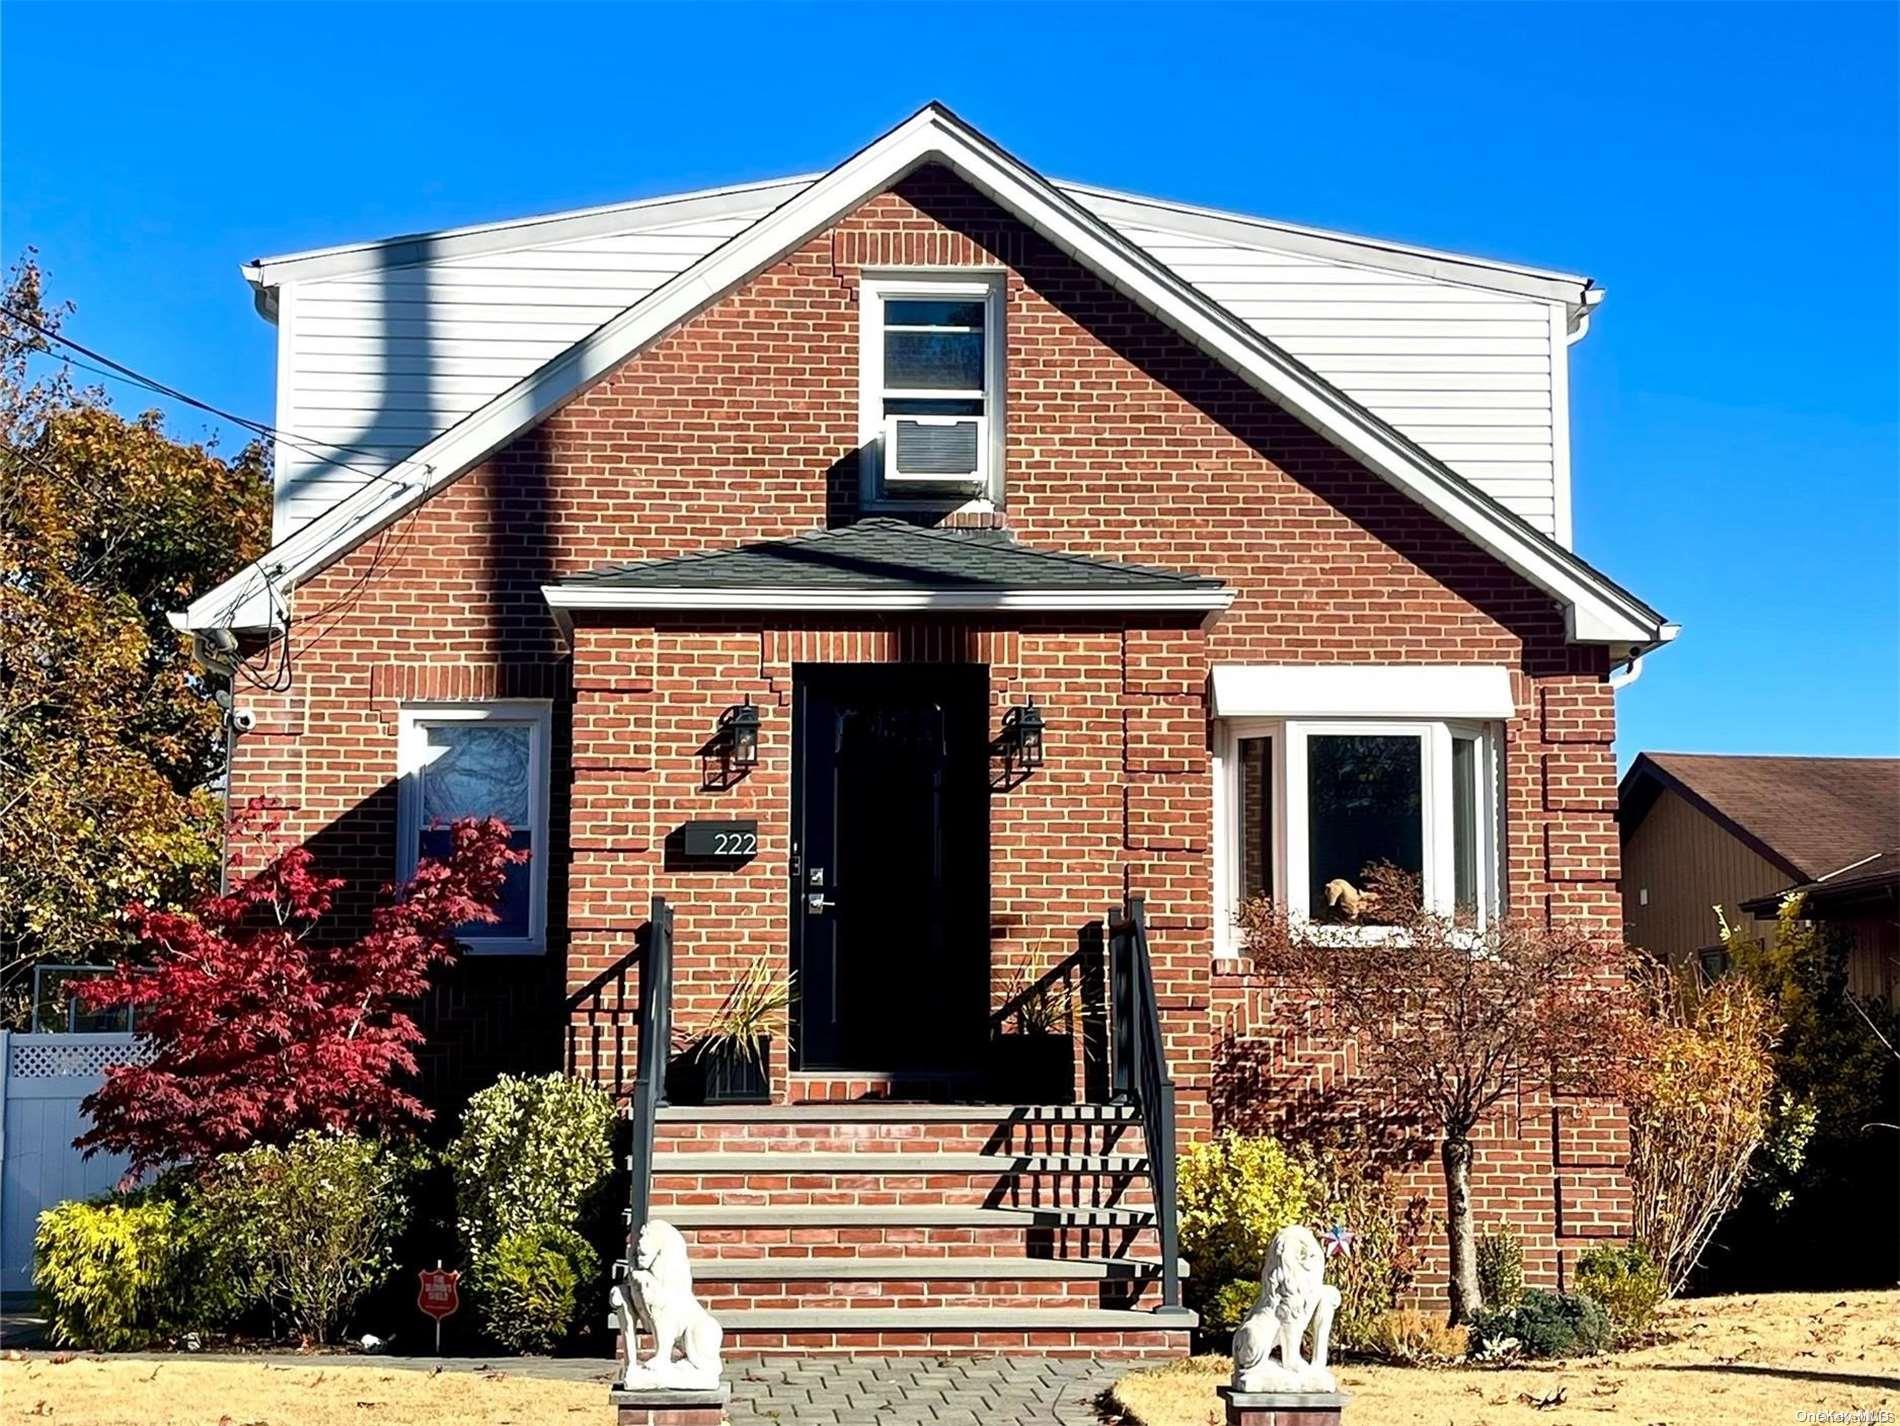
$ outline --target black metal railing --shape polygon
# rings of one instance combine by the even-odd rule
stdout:
[[[1135,1104],[1140,1112],[1153,1185],[1162,1263],[1162,1311],[1182,1307],[1178,1236],[1175,1143],[1175,1089],[1167,1067],[1142,898],[1131,897],[1109,915],[1113,1086],[1117,1099]]]
[[[652,1171],[658,1111],[665,1102],[665,1087],[672,1037],[672,955],[673,911],[663,897],[652,897],[647,948],[641,975],[638,1044],[638,1075],[633,1096],[630,1168],[631,1176],[628,1222],[629,1260],[650,1212]]]

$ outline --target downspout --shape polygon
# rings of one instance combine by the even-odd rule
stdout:
[[[1608,683],[1613,692],[1619,692],[1635,683],[1641,675],[1644,655],[1633,654],[1620,669],[1613,669],[1608,678]]]

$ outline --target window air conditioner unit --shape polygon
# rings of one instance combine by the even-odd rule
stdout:
[[[886,416],[883,435],[883,478],[887,484],[978,486],[986,482],[986,417],[979,415],[944,416],[901,414]]]

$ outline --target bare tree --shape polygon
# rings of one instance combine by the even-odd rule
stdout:
[[[1437,1135],[1447,1201],[1450,1321],[1461,1322],[1483,1304],[1477,1273],[1470,1182],[1474,1152],[1471,1135],[1483,1116],[1527,1074],[1560,1089],[1591,1093],[1608,1087],[1618,1039],[1630,1007],[1619,941],[1591,927],[1566,924],[1548,926],[1503,916],[1479,930],[1423,908],[1417,878],[1387,865],[1372,869],[1363,917],[1375,917],[1382,925],[1325,926],[1290,923],[1280,909],[1266,901],[1251,902],[1239,914],[1246,945],[1257,970],[1291,989],[1308,989],[1332,1010],[1341,1032],[1356,1038],[1372,1072],[1389,1078],[1403,1102],[1418,1111]]]

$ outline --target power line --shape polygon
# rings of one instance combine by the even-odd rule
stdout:
[[[107,378],[124,381],[212,415],[266,439],[282,441],[312,457],[372,479],[384,480],[407,489],[406,483],[390,476],[386,470],[373,470],[334,459],[324,451],[341,451],[380,460],[387,459],[380,453],[283,430],[227,411],[137,370],[68,337],[8,305],[0,304],[0,312],[49,339],[85,356],[100,366],[66,357],[73,364]],[[390,464],[418,465],[426,473],[433,467],[401,456]]]

